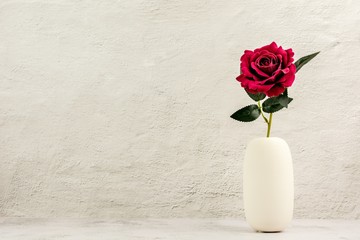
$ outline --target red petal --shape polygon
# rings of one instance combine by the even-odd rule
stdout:
[[[291,48],[286,50],[288,61],[285,63],[289,65],[290,64],[294,62],[294,57],[293,59],[294,53]]]
[[[257,51],[266,50],[273,53],[277,53],[276,52],[278,48],[277,44],[274,42],[271,43],[271,44],[264,46],[258,49],[256,49]],[[255,50],[254,51],[255,53]]]
[[[293,83],[295,79],[295,74],[286,74],[288,75],[284,76],[284,81],[280,84],[285,87],[289,87],[292,86]]]
[[[252,70],[253,68],[256,72],[257,73],[261,76],[266,77],[264,78],[268,78],[269,76],[269,75],[265,73],[258,68],[254,62],[251,63]]]
[[[278,96],[285,91],[285,88],[281,86],[277,85],[275,85],[275,86],[270,89],[270,90],[265,93],[268,97],[271,97]]]
[[[244,74],[248,76],[252,76],[252,75],[249,70],[250,66],[250,59],[251,57],[254,53],[252,51],[246,50],[240,59],[241,63],[240,65],[241,71]]]
[[[256,90],[258,92],[262,92],[264,93],[271,89],[271,88],[275,85],[273,84],[268,85],[258,84],[258,82],[254,81],[249,81],[248,83],[248,87],[251,89]]]

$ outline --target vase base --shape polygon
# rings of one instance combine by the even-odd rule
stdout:
[[[281,230],[273,231],[269,231],[255,230],[256,232],[263,233],[279,233],[283,231]]]

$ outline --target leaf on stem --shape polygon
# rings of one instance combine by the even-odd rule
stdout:
[[[262,100],[267,96],[263,93],[261,93],[253,94],[245,90],[249,96],[251,98],[255,101],[257,102],[258,101]]]
[[[317,52],[312,54],[311,54],[303,57],[299,59],[295,62],[296,70],[296,72],[300,70],[300,69],[317,55],[321,52]]]
[[[231,115],[231,119],[232,118],[238,121],[245,122],[250,122],[256,120],[260,115],[260,111],[259,107],[255,104],[247,106],[243,108],[242,108]]]
[[[284,92],[282,94],[286,96],[288,96],[288,89],[286,88]]]
[[[262,103],[262,110],[267,113],[273,113],[282,109],[283,107],[280,103],[278,97],[271,97],[273,98],[269,98]]]
[[[283,107],[288,108],[288,104],[294,99],[292,98],[291,98],[286,95],[281,95],[277,97],[278,99],[279,104]]]
[[[272,113],[280,110],[285,107],[286,108],[288,108],[288,104],[294,99],[289,97],[288,96],[288,92],[286,88],[285,91],[280,95],[276,97],[272,97],[265,100],[262,105],[262,110],[267,113]]]

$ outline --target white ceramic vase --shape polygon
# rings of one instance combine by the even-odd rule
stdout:
[[[265,232],[275,232],[282,231],[290,222],[293,216],[294,196],[294,191],[293,168],[291,153],[287,143],[283,139],[273,137],[267,138],[256,138],[249,143],[246,150],[243,173],[243,189],[244,205],[246,220],[255,230]]]

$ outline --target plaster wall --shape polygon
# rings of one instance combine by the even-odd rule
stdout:
[[[262,120],[247,124],[237,122],[229,118],[234,111],[252,102],[234,79],[239,73],[239,58],[245,49],[253,49],[276,41],[285,48],[293,47],[296,58],[321,50],[321,54],[299,72],[289,93],[294,99],[289,108],[274,115],[272,135],[286,139],[292,150],[295,174],[295,218],[335,218],[360,219],[360,100],[359,96],[360,84],[360,1],[274,1],[136,0],[132,1],[40,0],[0,0],[0,215],[4,217],[16,216],[29,217],[218,217],[243,216],[242,199],[242,165],[246,143],[253,138],[265,135],[266,127]]]

